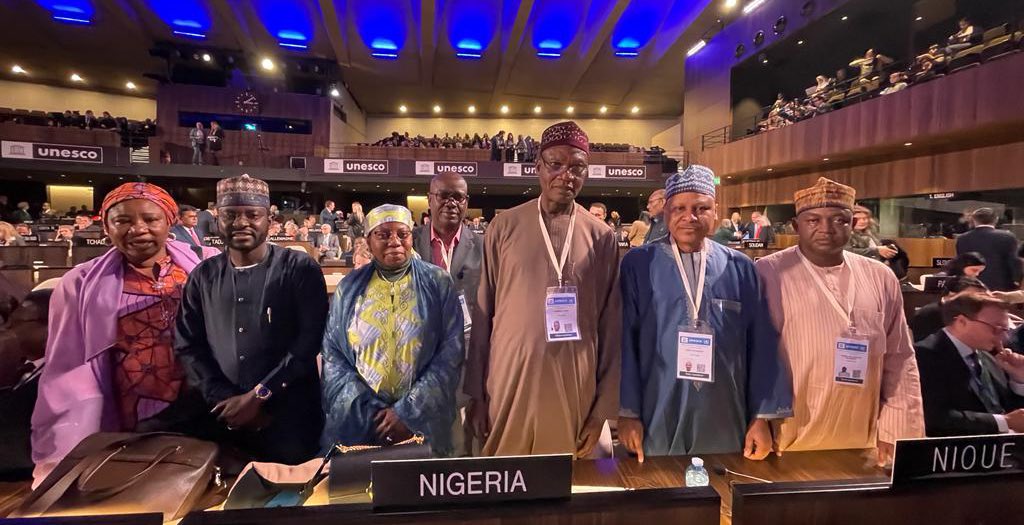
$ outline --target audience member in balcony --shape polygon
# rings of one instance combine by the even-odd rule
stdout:
[[[972,22],[966,18],[962,18],[958,23],[958,31],[948,37],[945,51],[946,55],[951,57],[958,52],[971,46],[974,35],[976,30]]]
[[[946,63],[947,57],[937,44],[931,44],[927,52],[916,57],[914,72],[914,80],[918,82],[924,81],[932,78],[942,70]]]
[[[490,146],[491,150],[490,161],[502,161],[504,144],[504,131],[499,131],[491,140]]]
[[[481,140],[480,150],[481,149],[490,149],[491,147],[491,141],[489,136],[486,132],[482,135]]]
[[[366,220],[361,203],[357,201],[352,203],[351,207],[352,211],[349,215],[345,222],[349,227],[349,235],[354,238],[364,237],[366,229]]]
[[[34,219],[29,212],[30,205],[26,202],[23,201],[18,203],[15,211],[11,215],[11,219],[16,223],[31,221]]]
[[[82,128],[89,130],[98,127],[99,123],[97,119],[92,110],[87,110],[84,117],[82,121]]]
[[[0,246],[24,246],[25,242],[17,232],[13,225],[7,222],[0,221]]]
[[[202,122],[196,122],[195,127],[189,132],[189,139],[193,150],[192,165],[203,165],[203,153],[206,141],[206,134]]]
[[[58,122],[61,127],[70,127],[76,125],[76,118],[74,114],[69,110],[65,110]]]
[[[524,137],[521,135],[519,135],[515,145],[515,162],[519,162],[521,163],[526,161],[526,156],[527,146]]]
[[[503,154],[502,154],[504,162],[514,162],[515,137],[513,132],[509,131],[505,136],[505,140],[501,144]]]
[[[859,67],[859,75],[857,79],[857,83],[868,83],[875,79],[884,68],[893,63],[893,59],[879,53],[876,53],[874,49],[868,49],[863,57],[857,58],[850,62],[850,67]]]
[[[828,77],[824,75],[816,75],[814,90],[812,91],[812,95],[822,95],[832,88],[834,81]]]
[[[318,250],[320,260],[327,259],[338,259],[340,252],[340,243],[337,235],[333,233],[330,226],[326,224],[321,224],[320,233],[315,236],[313,241],[314,245]]]
[[[60,216],[59,212],[50,206],[49,202],[43,202],[42,205],[40,215],[40,219],[49,218],[55,218]]]
[[[326,200],[324,209],[319,214],[319,223],[329,225],[334,232],[335,228],[335,202],[331,200]]]
[[[219,165],[219,154],[223,147],[224,131],[220,126],[218,121],[211,121],[211,127],[207,136],[207,140],[210,153],[211,164],[216,166]]]
[[[107,111],[103,111],[102,115],[98,121],[98,127],[101,129],[115,129],[117,126],[116,122],[112,115]]]
[[[908,87],[907,78],[907,74],[904,72],[892,72],[889,77],[889,86],[881,91],[881,95],[886,95],[895,93],[907,88]]]

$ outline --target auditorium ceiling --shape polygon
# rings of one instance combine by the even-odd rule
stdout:
[[[402,104],[410,115],[432,113],[436,104],[444,115],[465,117],[471,104],[479,115],[502,115],[502,106],[508,106],[507,116],[531,116],[539,105],[542,115],[565,114],[567,106],[574,106],[576,115],[595,115],[605,105],[609,115],[630,115],[635,105],[640,116],[678,116],[682,111],[684,60],[688,47],[719,28],[718,18],[736,16],[738,10],[725,14],[719,0],[92,0],[11,0],[0,3],[0,16],[8,22],[0,36],[0,78],[88,88],[123,93],[129,80],[141,96],[153,96],[159,78],[172,78],[167,57],[154,56],[151,49],[172,49],[179,62],[194,60],[197,67],[237,69],[246,75],[287,76],[304,63],[304,78],[333,74],[347,86],[359,105],[370,115],[398,114]],[[258,66],[264,57],[272,58],[277,68],[269,73]],[[81,75],[83,82],[69,81],[72,72]],[[14,63],[28,73],[11,73]],[[311,73],[309,64],[327,64]]]

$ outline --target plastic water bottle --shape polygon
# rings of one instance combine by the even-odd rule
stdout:
[[[702,459],[698,457],[693,457],[691,460],[691,465],[686,468],[685,475],[685,485],[689,487],[709,486],[709,477],[708,473],[704,467],[704,463]]]

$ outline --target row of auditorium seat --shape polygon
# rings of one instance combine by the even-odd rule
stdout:
[[[948,68],[951,73],[979,65],[983,62],[1021,51],[1024,44],[1024,20],[1022,20],[1017,30],[1013,30],[1010,23],[1005,23],[985,31],[979,41],[975,41],[973,46],[962,50],[956,53],[949,59]]]

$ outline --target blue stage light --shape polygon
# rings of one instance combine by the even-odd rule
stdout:
[[[499,2],[486,2],[479,0],[449,0],[449,5],[444,9],[447,14],[447,22],[448,40],[456,52],[456,57],[475,59],[481,58],[483,53],[495,36],[499,17]]]
[[[92,23],[95,10],[89,0],[38,0],[39,4],[50,12],[51,16],[54,20],[66,23],[87,25]]]
[[[252,0],[252,6],[269,34],[275,37],[281,47],[296,49],[307,49],[314,34],[314,25],[313,18],[304,3],[291,0]]]
[[[199,39],[205,39],[211,26],[211,20],[210,16],[201,0],[148,0],[148,4],[161,20],[170,27],[173,34],[185,37]]]
[[[581,25],[583,16],[579,11],[579,3],[575,0],[541,0],[535,9],[534,24],[532,31],[532,41],[538,57],[547,58],[559,58],[563,51],[571,45]]]
[[[402,0],[374,0],[372,1],[350,3],[352,13],[357,30],[365,46],[371,50],[371,56],[377,58],[396,59],[403,48],[406,36],[406,28],[404,24],[408,3]]]
[[[611,38],[613,50],[615,56],[632,58],[638,56],[641,49],[647,45],[665,20],[673,3],[662,0],[633,0],[625,10],[616,25]],[[701,2],[692,2],[696,4]]]

